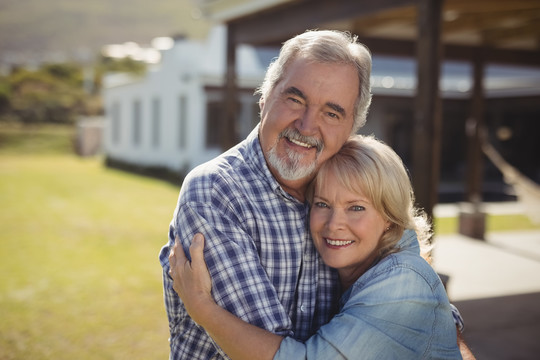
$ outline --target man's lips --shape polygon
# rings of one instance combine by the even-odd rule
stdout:
[[[299,146],[303,147],[307,149],[311,149],[313,146],[313,145],[300,141],[299,140],[286,137],[287,140],[292,143]]]

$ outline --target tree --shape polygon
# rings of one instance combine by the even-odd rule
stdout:
[[[9,78],[10,96],[9,101],[11,113],[24,124],[49,122],[58,123],[73,123],[77,114],[81,112],[84,108],[85,95],[82,88],[82,76],[67,66],[53,65],[47,65],[36,71],[23,69],[15,71]]]

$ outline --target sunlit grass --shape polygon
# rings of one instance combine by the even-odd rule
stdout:
[[[486,214],[486,231],[491,232],[510,231],[521,230],[540,229],[540,224],[533,223],[527,216],[519,214],[496,215]],[[444,217],[440,218],[435,218],[434,222],[434,226],[436,234],[449,234],[458,232],[459,225],[458,218],[454,217]]]
[[[106,169],[98,159],[83,160],[70,155],[2,155],[0,157],[0,201],[2,208],[0,219],[1,236],[0,247],[0,358],[5,359],[163,359],[168,357],[168,332],[162,297],[160,266],[157,257],[160,247],[166,241],[168,226],[179,189],[166,183]]]

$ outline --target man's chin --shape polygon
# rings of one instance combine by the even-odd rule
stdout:
[[[269,164],[282,179],[290,181],[306,179],[312,177],[315,173],[317,169],[317,161],[316,157],[306,156],[293,151],[288,151],[284,154],[278,155],[275,147],[268,152],[267,160]]]
[[[314,176],[316,169],[315,162],[309,165],[301,166],[296,165],[284,167],[280,167],[276,169],[280,175],[284,180],[294,181],[299,180],[308,179]]]

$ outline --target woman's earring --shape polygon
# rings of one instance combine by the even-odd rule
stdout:
[[[390,230],[390,226],[388,226],[385,230],[385,232],[389,231]]]

